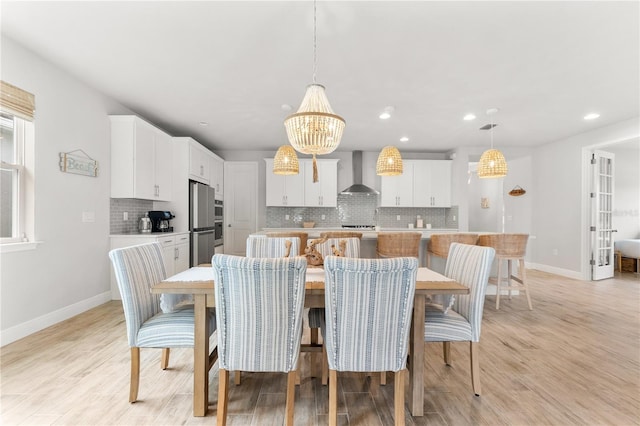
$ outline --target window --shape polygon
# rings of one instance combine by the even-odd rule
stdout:
[[[0,82],[0,208],[0,243],[12,243],[33,240],[34,225],[33,220],[33,150],[34,146],[33,117],[34,99],[32,95],[4,82]]]

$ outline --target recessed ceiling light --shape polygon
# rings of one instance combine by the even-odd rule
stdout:
[[[385,120],[390,118],[391,117],[391,113],[394,111],[394,107],[392,106],[386,106],[383,110],[383,111],[379,116],[379,118]]]
[[[409,140],[409,138],[405,136],[404,136],[400,138],[400,142],[408,142]]]
[[[582,118],[585,120],[592,120],[597,118],[601,115],[597,113],[589,113]]]
[[[198,123],[200,124],[199,125],[204,127],[208,126],[208,123],[203,121],[202,121]]]
[[[292,106],[288,104],[282,104],[281,107],[282,110],[285,111],[290,111],[292,110]]]
[[[466,114],[463,118],[463,120],[468,121],[474,120],[476,117],[475,115],[470,113],[471,114]]]

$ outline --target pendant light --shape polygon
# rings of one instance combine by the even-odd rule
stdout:
[[[376,167],[376,174],[380,176],[395,176],[403,174],[403,165],[401,156],[399,150],[394,146],[387,146],[383,148],[378,157]]]
[[[500,178],[506,176],[508,169],[506,161],[503,154],[498,150],[493,148],[493,130],[494,126],[492,117],[490,126],[491,138],[491,148],[483,153],[478,164],[477,174],[479,178]],[[491,117],[498,112],[498,108],[493,108],[486,111],[486,114]]]
[[[313,83],[307,86],[306,92],[298,111],[285,119],[284,123],[290,143],[295,150],[303,154],[313,154],[313,182],[318,182],[318,177],[316,159],[316,155],[328,154],[334,151],[339,145],[345,126],[345,120],[334,113],[327,99],[324,86],[316,83],[317,58],[316,1],[314,0],[314,10],[313,51]]]
[[[277,175],[294,175],[299,173],[299,164],[297,156],[295,150],[289,145],[282,145],[278,150],[274,158],[273,167],[273,173]]]

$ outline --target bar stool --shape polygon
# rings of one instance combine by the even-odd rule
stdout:
[[[496,310],[499,309],[501,289],[507,289],[509,297],[511,299],[511,290],[523,290],[527,298],[529,310],[533,310],[526,279],[526,273],[524,261],[524,257],[526,253],[526,246],[529,234],[488,234],[479,236],[477,244],[481,246],[493,247],[496,252],[495,258],[498,262],[497,276],[496,280],[490,279],[489,281],[497,285],[496,304]],[[503,285],[502,268],[502,264],[506,259],[508,271],[506,279],[506,285]],[[513,262],[518,260],[518,266],[520,273],[520,277],[513,275]],[[511,284],[513,279],[517,284]]]
[[[450,245],[455,242],[470,245],[476,245],[478,235],[473,233],[449,233],[445,234],[432,234],[427,245],[426,260],[427,269],[431,267],[431,257],[434,256],[446,259],[448,256]]]
[[[296,237],[300,239],[299,251],[299,255],[305,255],[305,248],[307,247],[308,233],[304,232],[297,232],[293,231],[291,232],[269,232],[265,235],[268,237],[291,238]]]

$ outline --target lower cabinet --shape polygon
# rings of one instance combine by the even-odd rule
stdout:
[[[163,251],[164,264],[167,277],[185,270],[189,268],[190,246],[189,233],[172,233],[168,234],[152,234],[144,235],[140,234],[122,235],[111,235],[110,249],[122,248],[145,243],[157,242],[161,244]],[[121,300],[120,294],[112,267],[110,264],[111,278],[111,292],[112,300]]]

